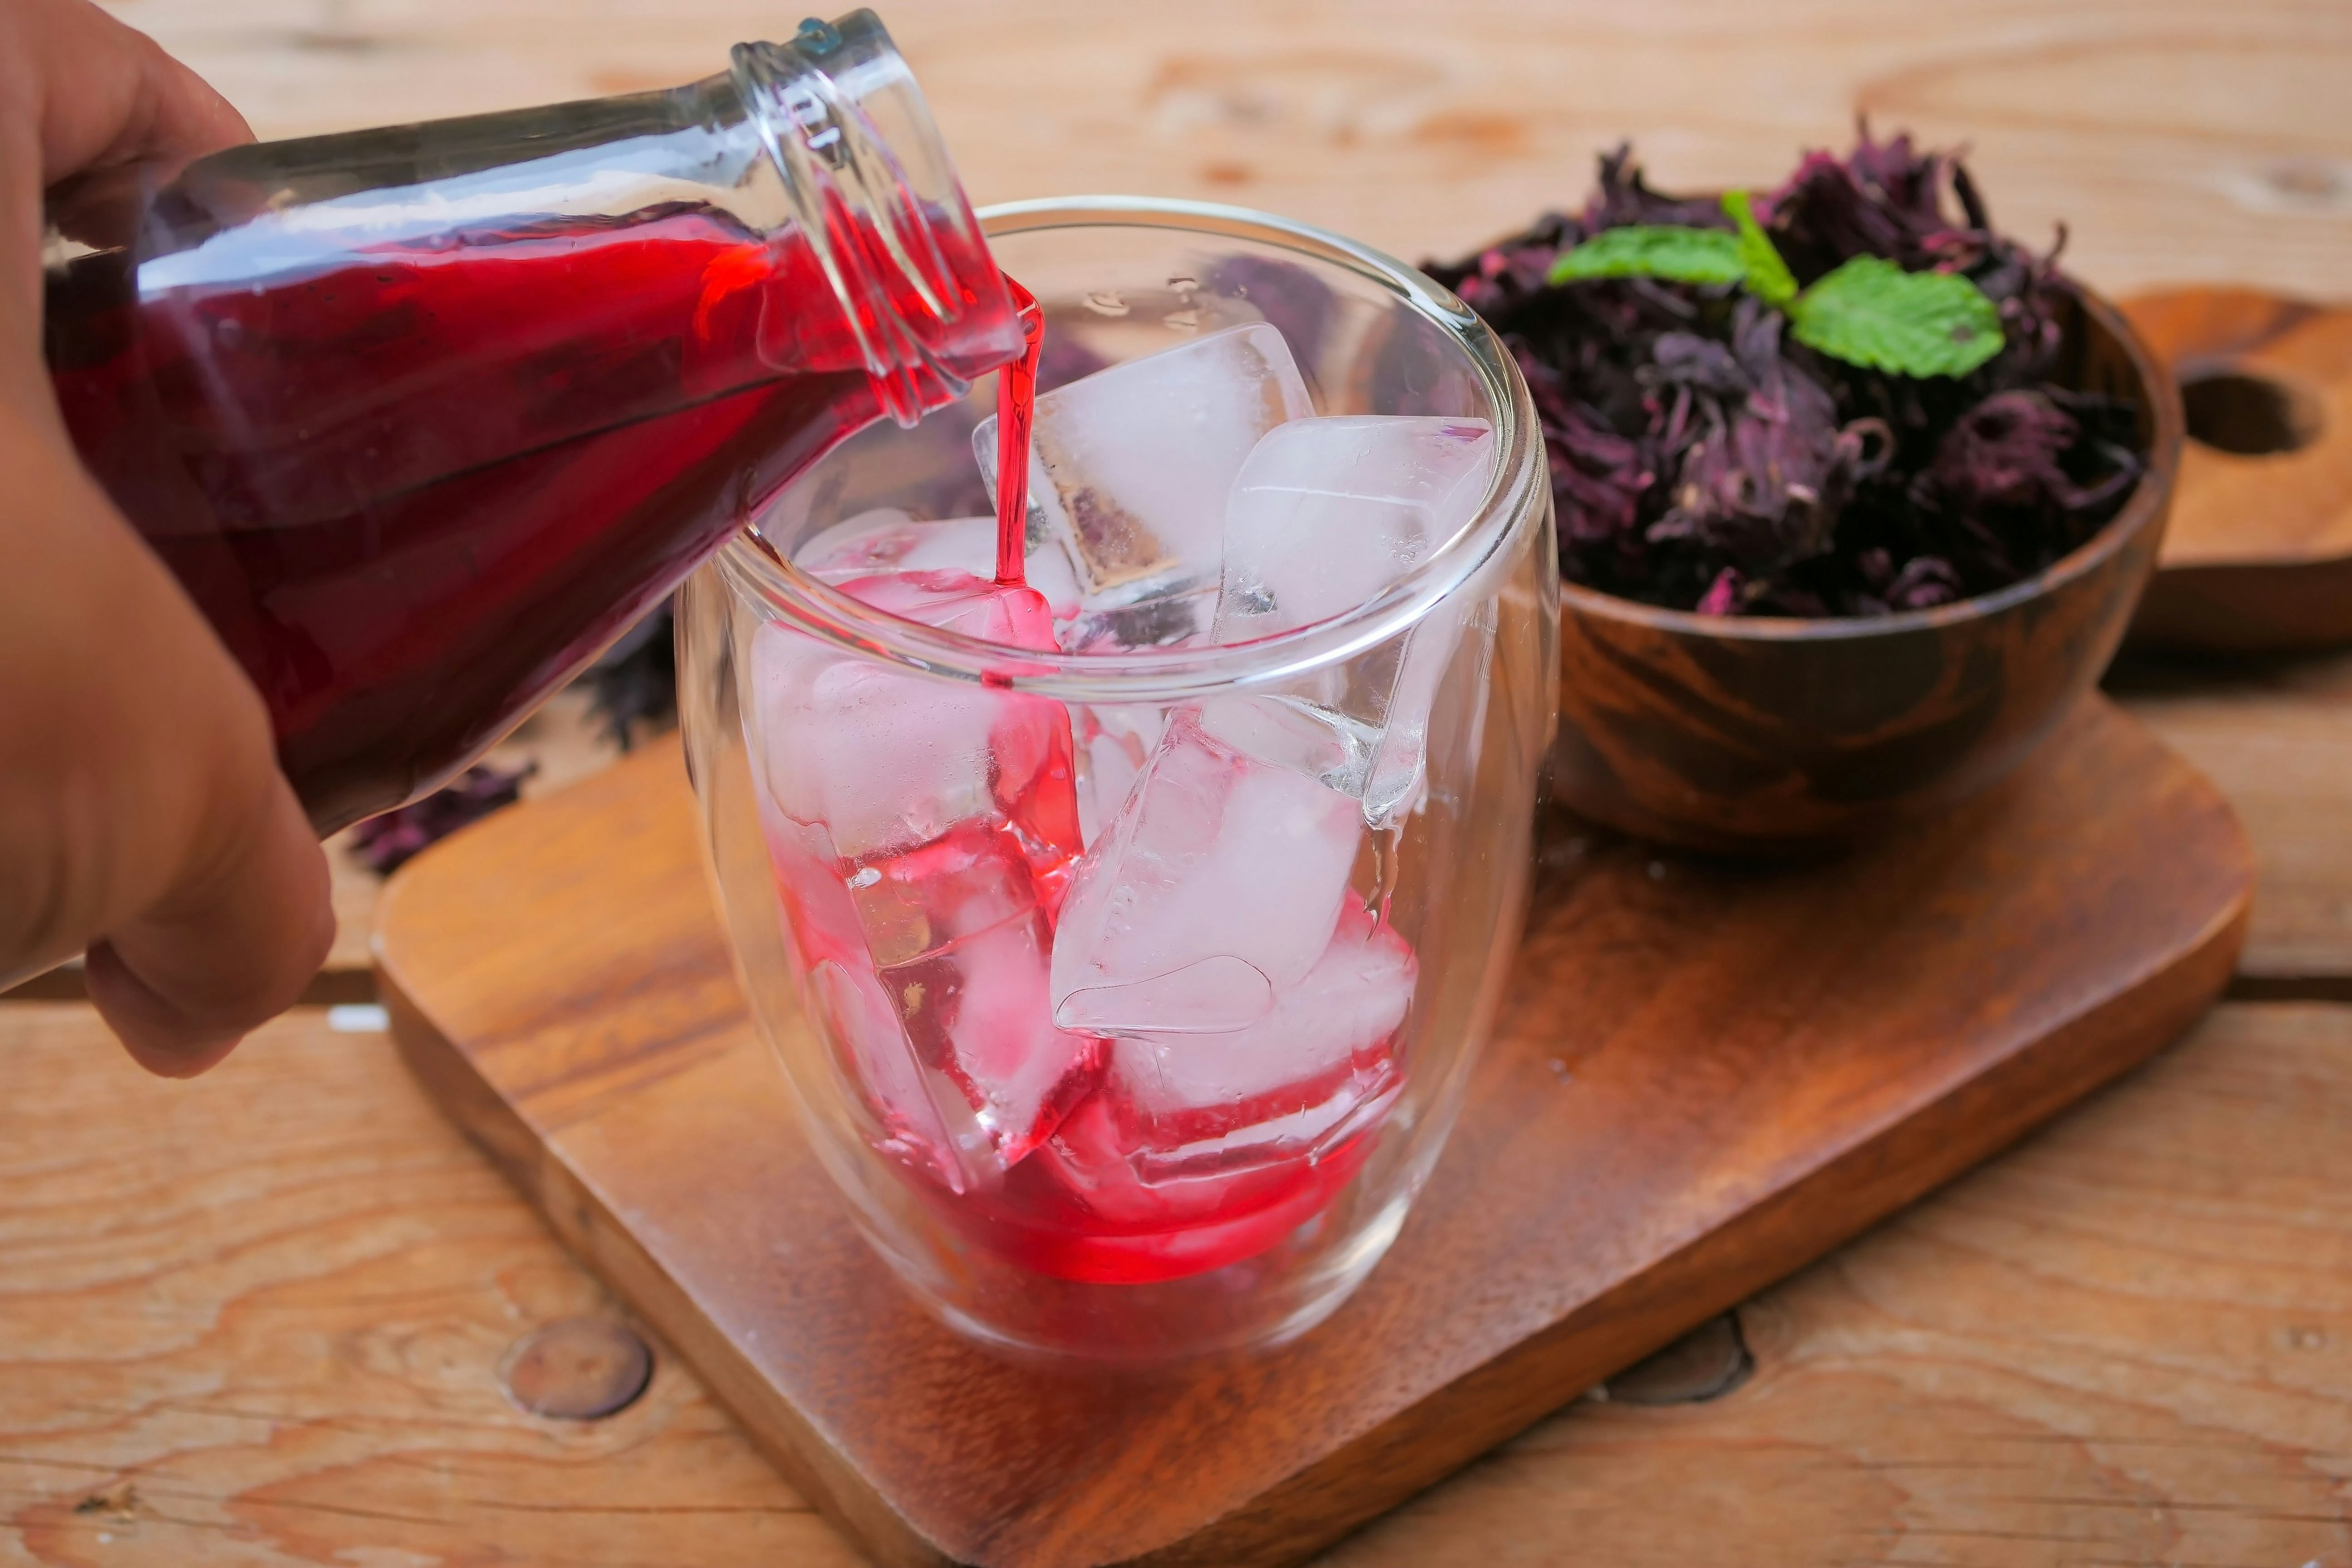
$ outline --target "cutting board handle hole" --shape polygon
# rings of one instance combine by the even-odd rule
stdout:
[[[2266,455],[2291,452],[2310,445],[2320,434],[2322,416],[2318,400],[2298,385],[2242,366],[2224,363],[2201,367],[2185,366],[2181,372],[2181,389],[2188,433],[2192,439],[2219,450],[2242,455]]]

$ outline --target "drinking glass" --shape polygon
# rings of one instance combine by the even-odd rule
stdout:
[[[1558,593],[1550,493],[1528,392],[1502,345],[1454,296],[1394,259],[1315,228],[1228,206],[1127,198],[1075,198],[1005,205],[980,215],[998,261],[1039,298],[1047,321],[1041,388],[1248,322],[1271,322],[1289,344],[1317,415],[1412,416],[1492,427],[1475,515],[1394,581],[1327,620],[1223,646],[1166,604],[1135,605],[1094,628],[1108,651],[1014,648],[887,615],[792,563],[825,531],[889,507],[915,520],[981,519],[994,510],[972,455],[973,429],[994,410],[992,378],[912,429],[869,428],[811,467],[687,585],[679,615],[681,713],[712,874],[753,1018],[783,1063],[814,1148],[869,1241],[926,1305],[968,1335],[1023,1350],[1128,1361],[1283,1342],[1329,1315],[1385,1254],[1439,1154],[1493,1019],[1525,917],[1535,791],[1555,719]],[[1336,790],[1293,773],[1264,773],[1353,847],[1332,954],[1348,940],[1352,971],[1316,970],[1249,1033],[1213,1018],[1155,1028],[1046,1012],[1054,901],[1006,843],[1032,845],[1003,815],[1003,755],[971,821],[884,867],[837,854],[849,831],[783,809],[836,744],[893,757],[976,722],[1000,749],[1013,731],[1056,737],[1024,766],[1076,769],[1090,862],[1183,766],[1216,773],[1202,716],[1237,700],[1290,715],[1345,706],[1345,693],[1418,683],[1423,727],[1370,739],[1387,783]],[[877,734],[794,731],[772,715],[815,680],[898,694],[865,710]],[[1265,921],[1297,888],[1304,862],[1268,854],[1207,905]],[[893,794],[917,786],[879,764],[829,797],[840,812],[913,822],[944,808]],[[1051,1055],[980,1067],[956,1058],[955,1026],[992,1008]],[[1139,1067],[1157,1091],[1234,1071],[1254,1085],[1143,1113],[1108,1086]],[[957,905],[889,903],[916,858],[962,868]],[[1338,1014],[1372,1017],[1333,1062]],[[1006,1124],[1002,1101],[1027,1077],[1023,1114]]]

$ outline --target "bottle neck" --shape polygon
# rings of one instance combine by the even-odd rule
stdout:
[[[821,279],[839,310],[838,332],[868,375],[882,410],[904,426],[965,393],[973,378],[1019,355],[1024,341],[1016,313],[914,79],[877,19],[863,9],[831,23],[807,21],[789,44],[738,44],[730,75],[734,93],[781,183],[786,217],[770,239],[780,250],[797,250],[791,271]]]

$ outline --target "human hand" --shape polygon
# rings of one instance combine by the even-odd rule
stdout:
[[[192,1076],[218,1061],[248,1029],[292,1004],[323,960],[334,931],[324,858],[276,758],[263,702],[199,613],[77,459],[55,405],[40,346],[42,192],[62,179],[142,159],[183,160],[251,138],[239,114],[152,42],[83,0],[0,0],[0,988],[86,950],[89,992],[101,1015],[142,1067],[165,1076]]]

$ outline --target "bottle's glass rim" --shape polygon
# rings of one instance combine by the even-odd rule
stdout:
[[[1489,564],[1506,557],[1544,512],[1546,476],[1534,408],[1519,371],[1491,331],[1451,292],[1403,262],[1328,231],[1241,207],[1160,198],[1080,195],[1010,204],[982,209],[977,216],[989,237],[1073,227],[1141,227],[1231,237],[1281,248],[1370,279],[1449,335],[1483,391],[1496,435],[1496,459],[1486,493],[1473,521],[1381,594],[1340,616],[1306,627],[1242,643],[1084,654],[1017,650],[924,626],[872,608],[779,560],[749,530],[722,549],[715,564],[732,592],[758,603],[773,617],[867,657],[934,674],[1084,703],[1177,701],[1280,680],[1339,662],[1396,637],[1474,581],[1490,581]]]

